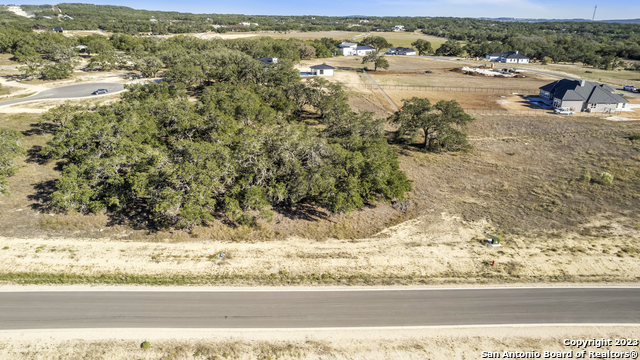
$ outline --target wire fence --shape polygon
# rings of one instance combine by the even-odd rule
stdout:
[[[553,110],[537,109],[520,109],[516,110],[497,108],[465,108],[464,111],[469,114],[478,115],[511,115],[534,116],[546,116],[555,114]],[[609,111],[607,112],[578,112],[570,116],[604,117],[620,115],[621,111]],[[560,116],[567,116],[565,115],[557,114]]]
[[[539,95],[539,89],[529,89],[507,88],[476,87],[463,87],[441,86],[429,86],[407,85],[387,85],[375,84],[380,88],[384,90],[397,90],[420,91],[458,92],[472,92],[479,93],[500,94]],[[357,83],[353,84],[349,83],[350,84],[344,84],[348,87],[359,88],[376,89],[374,84]]]

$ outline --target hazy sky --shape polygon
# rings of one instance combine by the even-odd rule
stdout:
[[[320,1],[296,0],[267,1],[261,0],[241,0],[225,1],[187,0],[178,2],[173,0],[97,0],[90,3],[128,6],[137,9],[160,10],[197,13],[206,13],[266,15],[327,15],[414,16],[492,17],[550,18],[591,18],[596,4],[598,5],[596,19],[623,19],[640,18],[640,0],[592,1],[576,0],[365,0],[324,0]],[[28,2],[33,5],[43,2]]]

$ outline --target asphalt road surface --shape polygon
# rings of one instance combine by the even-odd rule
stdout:
[[[45,90],[37,94],[28,97],[0,102],[0,107],[3,106],[39,100],[45,100],[66,99],[97,96],[102,96],[100,95],[92,95],[92,92],[98,89],[107,89],[109,93],[118,92],[124,90],[124,84],[118,83],[88,83],[86,84],[77,84],[59,87],[51,89]]]
[[[222,292],[196,291],[190,292],[172,291],[96,291],[0,292],[0,330],[16,329],[89,328],[272,328],[407,326],[510,324],[623,323],[640,323],[640,288],[531,288],[523,289],[403,290],[359,291],[306,291]]]

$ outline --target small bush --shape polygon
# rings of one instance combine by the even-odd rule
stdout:
[[[150,343],[147,341],[143,341],[145,342],[141,343],[140,347],[143,349],[149,349],[150,347]]]
[[[638,140],[640,140],[640,133],[633,133],[629,136],[629,140],[633,141]]]
[[[591,175],[589,171],[585,171],[585,173],[583,175],[583,180],[588,183],[591,181]]]
[[[592,71],[585,71],[585,73],[592,73]]]
[[[606,185],[610,185],[612,184],[614,179],[612,175],[610,173],[606,172],[602,172],[600,175],[601,180],[602,184]]]
[[[10,248],[7,246],[5,246],[1,249],[3,250],[7,250]]]

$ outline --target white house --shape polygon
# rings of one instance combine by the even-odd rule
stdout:
[[[396,25],[392,28],[393,30],[394,31],[404,31],[404,26],[402,25]]]
[[[509,51],[511,52],[499,53],[494,53],[486,55],[486,59],[493,62],[512,63],[529,63],[530,59],[527,57],[519,54],[518,51]]]
[[[333,76],[334,74],[334,67],[324,64],[320,64],[322,65],[318,65],[312,66],[310,68],[310,73],[311,75],[320,76]]]
[[[239,24],[247,27],[251,25],[249,22],[242,22]]]
[[[344,56],[364,56],[371,53],[375,51],[374,47],[368,46],[360,46],[355,43],[350,43],[344,42],[340,44],[339,43],[338,48],[342,50]]]
[[[259,26],[258,23],[251,23],[252,26]]]
[[[356,49],[357,45],[358,44],[354,43],[343,42],[338,45],[338,48],[342,50],[344,56],[355,55],[356,53]]]
[[[369,46],[357,46],[356,49],[356,55],[359,56],[365,56],[374,52],[375,50],[373,47]]]
[[[411,48],[399,47],[395,47],[397,48],[389,48],[385,54],[386,55],[397,55],[414,56],[417,54],[416,50]]]
[[[358,21],[361,23],[369,23],[369,20],[365,19],[362,19]]]
[[[159,20],[155,19],[153,19],[153,18],[148,21],[152,22],[156,22]]]

